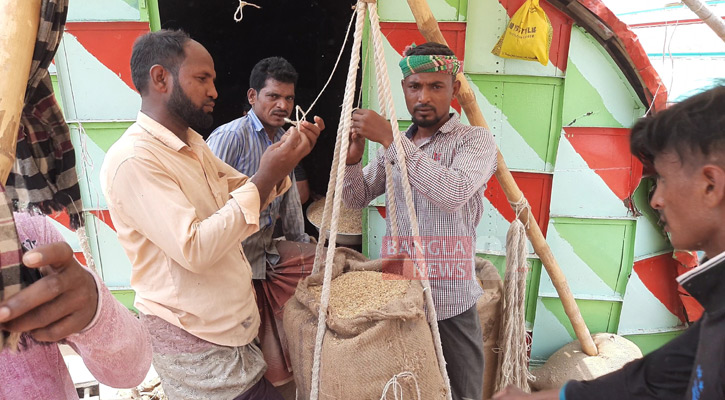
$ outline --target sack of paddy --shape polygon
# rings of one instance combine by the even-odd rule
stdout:
[[[484,398],[490,398],[493,394],[499,362],[498,341],[502,315],[503,303],[502,299],[503,291],[503,283],[497,269],[491,262],[476,256],[475,263],[477,279],[485,293],[478,299],[476,306],[482,328],[484,357],[485,362],[483,379],[484,385]]]
[[[417,399],[416,380],[422,399],[444,399],[447,393],[439,368],[431,332],[425,316],[422,282],[387,273],[393,261],[392,270],[411,270],[413,263],[408,259],[395,261],[369,260],[359,253],[345,248],[338,248],[335,253],[326,328],[321,353],[319,399],[379,399],[388,381],[395,375],[404,372],[411,372],[416,379],[407,376],[397,378],[405,398]],[[319,272],[308,277],[299,283],[294,296],[285,304],[284,323],[299,398],[309,398],[318,314],[324,271],[324,266]],[[392,388],[387,397],[394,398]]]
[[[628,363],[642,357],[640,349],[632,342],[618,335],[607,333],[597,333],[592,336],[594,342],[598,349],[599,354],[595,356],[589,356],[582,351],[578,340],[569,343],[554,353],[543,366],[531,372],[537,379],[530,384],[536,391],[559,388],[568,380],[591,380],[620,369]]]

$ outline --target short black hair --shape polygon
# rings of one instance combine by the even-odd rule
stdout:
[[[186,32],[179,30],[160,30],[155,32],[151,32],[141,36],[134,42],[130,63],[133,83],[139,93],[144,94],[147,89],[149,81],[149,71],[153,65],[159,64],[176,76],[180,66],[185,58],[185,54],[184,47],[191,39]]]
[[[430,55],[451,56],[455,55],[453,51],[446,45],[434,42],[429,42],[413,47],[409,47],[403,56],[420,55]]]
[[[294,67],[285,59],[281,57],[269,57],[259,61],[253,68],[250,77],[249,84],[251,88],[258,92],[264,87],[267,79],[270,78],[283,83],[290,83],[296,86],[298,75]]]
[[[634,126],[631,131],[630,147],[632,154],[650,168],[653,164],[656,157],[665,152],[676,151],[682,162],[691,161],[693,156],[702,156],[706,158],[716,152],[721,152],[725,150],[725,86],[719,86],[712,89],[702,92],[659,112],[649,117],[641,118]]]

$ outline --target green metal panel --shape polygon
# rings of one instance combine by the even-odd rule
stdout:
[[[150,24],[150,31],[159,31],[161,28],[161,23],[158,4],[158,0],[142,0],[145,1],[147,6],[148,20]]]
[[[673,250],[666,235],[658,224],[659,216],[657,212],[649,206],[649,193],[653,190],[654,180],[650,178],[643,179],[633,195],[634,202],[637,209],[642,215],[637,218],[637,232],[635,237],[634,254],[634,258],[644,258],[651,255]]]
[[[540,297],[536,312],[531,355],[532,361],[544,360],[561,347],[574,340],[576,336],[569,320],[558,297]],[[576,301],[585,322],[591,333],[607,332],[616,333],[622,303],[615,301],[605,301],[576,299]]]
[[[592,300],[583,300],[577,299],[576,302],[591,333],[607,332],[616,333],[619,321],[619,317],[621,309],[621,302],[602,301]],[[576,336],[559,298],[541,298],[542,302],[547,309],[556,315],[559,320],[566,328],[572,339]]]
[[[127,129],[129,127],[135,122],[133,121],[110,121],[106,122],[83,122],[82,125],[89,138],[105,152],[109,149],[112,144],[116,142]]]
[[[135,291],[131,289],[111,289],[112,295],[122,304],[128,309],[138,315],[138,310],[134,307],[135,295]]]
[[[363,250],[365,255],[372,259],[380,258],[382,243],[383,238],[386,232],[386,225],[385,221],[378,211],[376,207],[371,206],[364,209],[364,214],[367,219],[367,229],[363,233],[364,244]]]
[[[116,232],[111,229],[107,223],[101,220],[91,213],[86,212],[85,215],[87,235],[90,239],[89,242],[95,263],[99,273],[106,284],[112,288],[121,288],[125,289],[130,287],[130,279],[132,267],[130,262],[119,242]]]
[[[60,87],[58,82],[58,78],[56,74],[51,74],[50,76],[54,95],[62,111],[64,112],[64,107],[61,94]]]
[[[148,14],[146,7],[147,0],[70,0],[69,5],[67,18],[68,22],[115,21],[148,21]]]
[[[438,21],[465,21],[468,8],[468,0],[427,0],[433,14]],[[378,13],[381,21],[402,22],[415,22],[414,17],[407,2],[402,0],[382,0],[378,2]]]
[[[557,259],[569,281],[573,293],[578,297],[582,295],[605,299],[620,298],[624,293],[629,275],[633,264],[633,251],[635,228],[635,220],[610,220],[556,217],[551,220],[550,230],[547,238]],[[542,284],[542,295],[555,295],[555,291],[547,274]],[[595,287],[592,277],[598,277],[604,286]],[[561,240],[549,240],[555,237]]]
[[[635,343],[640,349],[644,356],[659,348],[681,334],[684,330],[637,335],[625,335],[623,337]]]
[[[546,77],[486,75],[468,74],[469,79],[479,90],[484,99],[478,99],[479,104],[483,101],[488,102],[489,106],[483,108],[486,119],[508,164],[509,168],[519,170],[531,170],[543,172],[552,172],[561,131],[561,108],[563,85],[563,79]],[[523,146],[527,146],[538,159],[531,158]]]
[[[592,127],[631,127],[636,119],[645,112],[645,108],[617,65],[609,55],[594,38],[580,27],[575,26],[572,30],[564,94],[562,121],[565,126]]]
[[[86,210],[92,209],[96,210],[108,208],[100,186],[100,169],[107,150],[123,133],[132,123],[131,121],[117,121],[115,122],[98,122],[70,123],[71,139],[75,149],[77,162],[76,167],[79,178],[82,200]]]
[[[531,258],[527,260],[530,268],[526,278],[526,294],[525,298],[526,308],[526,319],[527,329],[532,330],[535,316],[537,299],[542,265],[540,260],[535,258]],[[497,269],[502,279],[504,279],[506,267],[506,257],[501,255],[483,254],[477,254],[477,256],[484,258],[492,262]]]

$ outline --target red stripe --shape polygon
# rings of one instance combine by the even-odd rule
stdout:
[[[704,24],[703,20],[697,19],[689,19],[685,20],[675,20],[663,21],[651,22],[635,24],[629,24],[630,28],[643,28],[660,26],[671,25],[679,25]],[[725,16],[721,18],[725,21]]]
[[[98,219],[102,221],[114,231],[116,231],[114,224],[110,215],[110,211],[108,210],[90,210],[90,214],[91,213],[97,217]]]
[[[8,267],[14,266],[20,264],[22,255],[22,252],[18,249],[0,253],[0,264],[3,268]],[[18,248],[20,245],[18,242]]]
[[[651,293],[673,314],[678,317],[681,321],[685,322],[684,308],[678,292],[678,285],[676,280],[677,272],[677,261],[672,258],[672,254],[669,253],[635,262],[633,267],[640,279]]]
[[[621,128],[589,128],[565,127],[564,130],[567,138],[577,152],[594,172],[599,175],[616,196],[623,200],[630,198],[636,189],[642,176],[642,164],[630,152],[629,129]]]
[[[66,24],[66,31],[75,36],[78,40],[91,54],[116,75],[120,77],[130,88],[134,89],[129,62],[134,41],[138,37],[149,32],[149,24],[145,22],[72,22]]]

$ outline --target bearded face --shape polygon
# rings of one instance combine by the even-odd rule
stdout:
[[[168,104],[169,111],[185,122],[195,131],[206,129],[212,126],[213,122],[213,117],[211,112],[204,111],[205,105],[197,107],[187,95],[182,88],[177,76],[174,76],[174,84]]]

